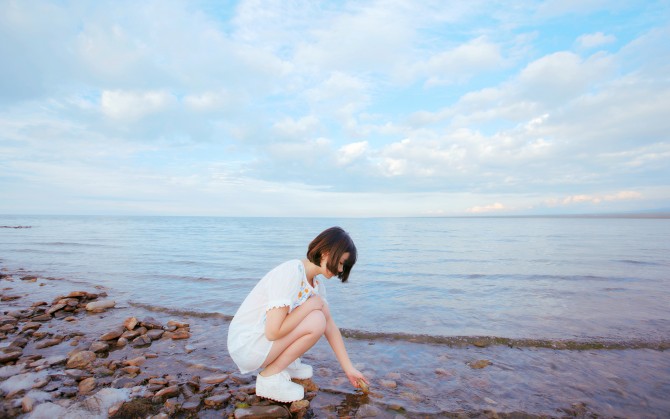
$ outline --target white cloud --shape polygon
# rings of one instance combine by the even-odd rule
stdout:
[[[338,151],[336,159],[337,160],[337,164],[342,166],[347,165],[351,163],[357,159],[365,155],[369,148],[369,143],[366,141],[361,141],[347,144],[341,147]]]
[[[585,203],[592,204],[599,204],[605,202],[635,200],[639,200],[643,198],[642,193],[635,191],[620,191],[609,194],[581,194],[568,196],[561,198],[554,198],[546,200],[545,204],[551,207],[560,206],[566,206]]]
[[[472,207],[467,210],[468,213],[477,214],[492,212],[506,210],[507,208],[502,204],[498,202],[496,202],[496,203],[488,205],[482,206],[476,206]]]
[[[176,98],[170,93],[166,91],[147,91],[143,92],[114,90],[114,91],[104,90],[101,96],[101,108],[103,113],[110,118],[128,120],[136,120],[148,115],[162,111],[176,104]]]
[[[593,48],[612,43],[616,41],[616,36],[612,35],[606,35],[602,32],[597,32],[590,34],[584,34],[577,38],[577,43],[580,47],[585,48]]]

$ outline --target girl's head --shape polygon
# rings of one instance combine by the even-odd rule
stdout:
[[[357,255],[357,251],[352,239],[341,227],[331,227],[318,235],[308,246],[307,257],[309,261],[321,267],[322,260],[326,260],[326,267],[328,271],[338,276],[342,282],[346,282],[352,267],[356,263]]]

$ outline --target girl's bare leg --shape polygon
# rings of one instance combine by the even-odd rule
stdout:
[[[270,376],[279,373],[314,345],[324,333],[326,328],[326,319],[324,313],[320,310],[315,310],[309,313],[296,328],[284,337],[273,342],[271,350],[262,366],[264,368],[259,374],[263,376]]]

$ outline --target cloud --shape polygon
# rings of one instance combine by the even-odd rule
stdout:
[[[635,191],[621,191],[611,194],[601,194],[597,195],[583,194],[567,196],[562,198],[554,198],[546,200],[545,204],[551,207],[562,206],[568,206],[576,204],[582,204],[586,203],[591,204],[599,204],[605,202],[619,201],[636,200],[642,199],[643,195],[639,192]]]
[[[110,118],[128,120],[136,120],[148,115],[162,111],[176,104],[176,98],[170,93],[166,91],[148,91],[144,92],[122,91],[106,91],[102,91],[101,100],[101,108],[103,113]]]
[[[580,47],[585,48],[593,48],[612,43],[616,41],[616,36],[612,35],[606,35],[602,32],[595,32],[597,33],[581,35],[581,36],[577,38],[577,43]]]
[[[338,151],[336,160],[338,165],[342,166],[350,164],[357,159],[365,155],[369,148],[369,143],[366,141],[361,141],[347,144],[341,147]]]
[[[482,206],[476,206],[472,207],[467,210],[468,213],[478,214],[492,212],[506,210],[507,208],[502,204],[497,202],[495,203],[490,205]]]

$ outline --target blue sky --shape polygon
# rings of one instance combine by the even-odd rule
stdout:
[[[0,11],[0,214],[112,214],[271,216],[421,216],[598,213],[670,208],[670,4],[666,1],[376,1],[19,1],[1,0]]]

